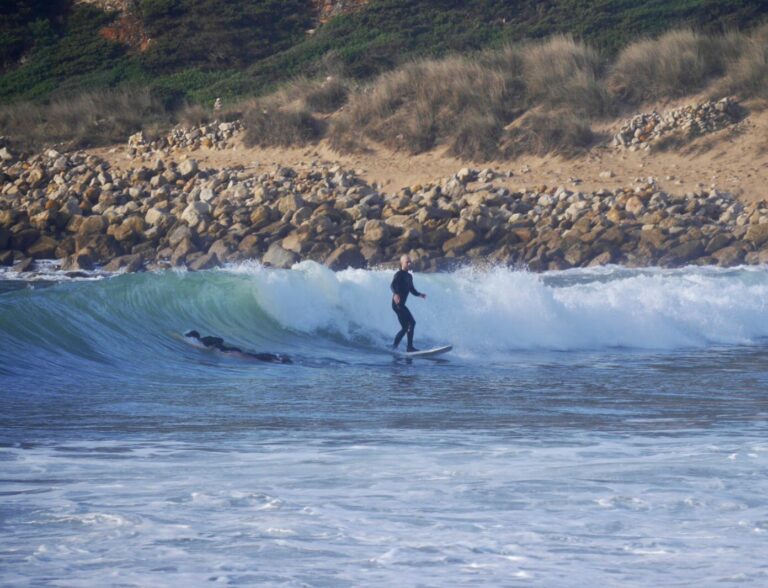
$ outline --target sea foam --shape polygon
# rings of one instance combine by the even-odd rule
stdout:
[[[671,349],[719,344],[749,344],[768,336],[768,273],[765,268],[742,268],[731,270],[703,268],[632,270],[613,268],[597,270],[575,270],[542,275],[500,268],[483,271],[467,269],[445,274],[415,274],[415,288],[428,294],[426,301],[412,296],[407,302],[417,321],[417,337],[423,341],[451,344],[480,352],[533,349],[566,350],[613,348]],[[303,262],[288,270],[273,270],[251,265],[231,269],[250,280],[259,306],[284,328],[303,333],[334,331],[346,338],[366,336],[377,342],[387,341],[399,328],[390,304],[392,271],[347,270],[335,273],[313,262]]]

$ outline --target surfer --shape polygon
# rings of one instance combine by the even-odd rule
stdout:
[[[192,338],[203,344],[206,348],[216,350],[234,356],[242,358],[274,363],[291,364],[292,362],[288,357],[283,355],[270,353],[257,353],[247,352],[237,347],[226,345],[221,337],[207,336],[201,337],[199,333],[195,330],[190,330],[183,336]]]
[[[409,256],[405,254],[400,257],[400,265],[401,269],[396,272],[391,284],[391,291],[393,292],[392,305],[392,309],[396,314],[401,327],[394,340],[393,349],[397,349],[404,335],[407,335],[407,352],[412,352],[419,351],[413,345],[414,330],[416,323],[406,304],[409,293],[411,293],[422,298],[426,299],[426,294],[421,293],[416,290],[413,284],[413,278],[409,271],[411,264],[411,260]]]

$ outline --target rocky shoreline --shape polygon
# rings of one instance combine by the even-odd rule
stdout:
[[[37,260],[59,259],[63,270],[141,271],[177,267],[199,270],[250,259],[281,268],[309,258],[335,269],[377,267],[409,252],[418,271],[440,271],[464,264],[498,264],[543,271],[610,264],[673,267],[690,264],[727,266],[768,263],[768,202],[744,205],[728,193],[713,191],[672,195],[658,189],[652,177],[628,188],[585,193],[555,186],[515,192],[501,185],[508,177],[488,169],[478,171],[466,168],[440,181],[387,193],[350,171],[316,161],[299,170],[278,166],[269,173],[255,173],[242,167],[203,170],[191,157],[178,163],[157,157],[147,165],[145,152],[125,171],[113,169],[106,160],[81,152],[63,154],[53,150],[27,157],[17,157],[6,147],[0,148],[0,264],[27,272]]]

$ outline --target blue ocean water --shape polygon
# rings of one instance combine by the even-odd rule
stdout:
[[[585,586],[768,586],[768,268],[594,269],[537,275],[500,269],[415,276],[415,283],[429,298],[408,301],[417,321],[417,345],[452,343],[455,351],[440,360],[399,360],[384,349],[399,327],[388,303],[391,272],[352,270],[335,273],[309,261],[286,271],[247,265],[205,272],[122,275],[105,279],[0,280],[0,585],[5,586]],[[288,353],[292,366],[250,362],[194,347],[181,334],[192,328],[248,350]]]

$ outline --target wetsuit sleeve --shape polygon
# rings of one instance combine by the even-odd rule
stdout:
[[[409,273],[408,276],[408,285],[410,293],[416,296],[422,296],[422,294],[416,290],[413,284],[413,280],[411,275]]]

